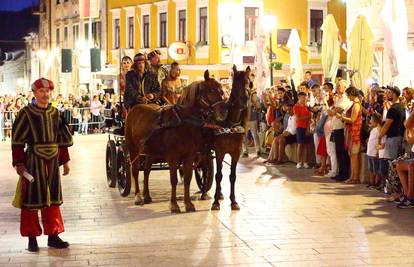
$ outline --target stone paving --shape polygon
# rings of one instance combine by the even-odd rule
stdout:
[[[62,209],[66,230],[61,236],[72,244],[69,250],[47,249],[45,236],[39,238],[40,253],[32,254],[25,250],[27,240],[19,236],[19,211],[10,205],[15,189],[16,177],[11,166],[9,143],[0,142],[0,266],[192,266],[382,266],[414,266],[414,210],[398,210],[393,204],[385,202],[381,194],[367,189],[362,185],[347,185],[334,183],[325,178],[311,177],[312,170],[296,170],[293,165],[276,168],[263,166],[261,158],[242,159],[238,169],[237,198],[242,210],[235,212],[230,210],[228,196],[228,178],[223,181],[225,198],[221,211],[210,212],[211,201],[194,201],[197,212],[171,215],[168,208],[170,189],[168,174],[164,171],[153,172],[150,181],[154,203],[143,206],[133,206],[133,196],[122,198],[116,189],[106,187],[104,163],[106,139],[106,135],[76,136],[76,144],[71,150],[71,175],[63,179],[64,202]],[[183,187],[179,186],[180,205],[184,211],[182,200]],[[197,188],[193,180],[192,192],[195,199]]]

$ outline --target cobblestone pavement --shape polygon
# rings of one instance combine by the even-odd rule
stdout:
[[[10,151],[8,143],[0,142],[0,266],[207,266],[369,266],[373,265],[394,266],[414,266],[414,210],[398,210],[391,204],[385,202],[379,193],[369,191],[364,187],[332,183],[328,179],[311,177],[312,170],[296,170],[293,165],[276,168],[263,166],[257,158],[242,159],[238,169],[237,196],[242,211],[234,212],[230,210],[228,196],[228,178],[223,181],[225,198],[221,211],[213,212],[209,210],[212,201],[194,201],[197,212],[171,215],[168,208],[170,188],[167,171],[152,172],[150,183],[154,203],[142,207],[133,205],[133,196],[122,198],[116,189],[106,187],[104,164],[106,135],[76,136],[76,145],[70,150],[72,157],[72,174],[63,179],[64,202],[62,209],[66,230],[61,236],[72,244],[69,250],[59,250],[46,248],[46,237],[39,237],[40,253],[32,254],[26,251],[26,239],[19,236],[19,210],[11,207],[16,181],[14,171],[10,166]],[[183,187],[179,186],[178,190],[181,201]],[[197,191],[193,180],[192,194]],[[183,202],[179,201],[183,211]]]

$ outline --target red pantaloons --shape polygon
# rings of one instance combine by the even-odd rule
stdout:
[[[46,235],[57,235],[64,232],[64,227],[62,218],[59,206],[52,206],[41,209],[42,225],[43,223],[44,233]],[[22,208],[21,211],[21,216],[20,231],[22,236],[34,237],[42,235],[42,229],[39,222],[38,214],[38,210],[33,210]]]

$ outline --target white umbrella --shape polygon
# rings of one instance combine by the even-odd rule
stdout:
[[[292,29],[287,43],[287,47],[289,47],[290,51],[290,68],[291,72],[295,68],[295,72],[292,78],[297,87],[300,83],[303,77],[303,69],[302,65],[300,49],[302,46],[300,38],[297,30],[296,29]]]
[[[337,25],[333,15],[329,14],[324,21],[321,29],[323,32],[321,57],[324,74],[324,76],[332,81],[334,81],[336,77],[339,64],[340,52],[340,44],[338,39],[339,29]]]
[[[407,68],[407,58],[408,54],[407,41],[408,27],[407,12],[404,0],[386,0],[384,3],[383,9],[381,13],[381,17],[383,21],[384,46],[388,57],[392,79],[391,84],[401,86],[406,86],[409,78],[405,71]]]
[[[256,26],[256,34],[255,38],[256,48],[256,55],[254,64],[255,70],[255,77],[254,81],[256,89],[260,96],[265,89],[265,88],[269,86],[269,66],[268,61],[266,55],[266,33],[264,27],[262,23],[258,23]]]
[[[352,70],[356,72],[353,78],[356,87],[362,89],[365,95],[368,86],[367,81],[368,77],[371,75],[373,63],[374,56],[373,39],[373,35],[365,17],[361,15],[357,17],[357,18],[355,23],[353,27],[349,38],[351,47],[351,51],[350,56],[348,62],[348,67]]]

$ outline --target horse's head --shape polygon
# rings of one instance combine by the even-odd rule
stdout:
[[[206,70],[204,74],[204,81],[199,84],[197,95],[197,104],[199,108],[209,111],[213,112],[214,116],[217,121],[222,121],[226,119],[227,115],[227,111],[223,97],[224,95],[221,84],[214,79],[210,77],[208,70]]]
[[[238,71],[235,65],[233,67],[233,80],[231,92],[229,102],[229,118],[233,123],[237,123],[241,121],[243,112],[247,109],[247,105],[249,98],[249,92],[252,86],[252,83],[249,78],[251,72],[250,67],[247,67],[245,71]]]

